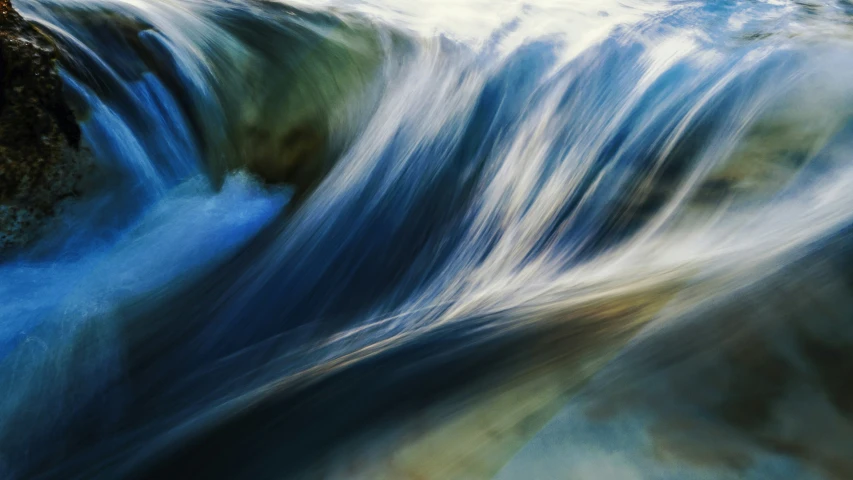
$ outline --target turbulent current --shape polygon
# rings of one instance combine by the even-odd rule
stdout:
[[[15,7],[58,45],[66,96],[81,125],[84,148],[95,164],[76,197],[66,200],[40,240],[0,262],[0,478],[9,479],[427,479],[431,480],[853,479],[853,230],[853,4],[846,0],[785,1],[545,0],[332,0],[297,2],[250,0],[17,0]]]

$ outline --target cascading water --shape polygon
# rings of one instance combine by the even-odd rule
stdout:
[[[853,61],[853,5],[843,0],[811,4],[777,1],[487,2],[322,1],[305,4],[256,0],[18,0],[16,7],[63,51],[62,78],[95,166],[77,198],[67,200],[43,239],[0,263],[0,470],[2,478],[428,478],[432,479],[847,478],[853,474],[853,403],[844,391],[850,360],[849,228],[853,217]],[[833,425],[824,438],[806,425]]]

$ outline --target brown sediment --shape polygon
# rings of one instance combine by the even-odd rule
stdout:
[[[73,114],[62,96],[62,83],[57,70],[58,52],[54,44],[12,8],[11,0],[0,0],[0,111],[0,250],[25,244],[33,239],[43,221],[53,215],[58,201],[75,194],[75,188],[83,172],[78,154],[82,134]]]

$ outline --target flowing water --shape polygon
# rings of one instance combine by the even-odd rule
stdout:
[[[16,7],[60,46],[66,94],[81,123],[85,148],[96,164],[77,197],[67,201],[41,241],[0,264],[0,478],[128,478],[599,479],[853,479],[853,376],[850,229],[853,213],[853,4],[847,1],[493,1],[17,0]]]

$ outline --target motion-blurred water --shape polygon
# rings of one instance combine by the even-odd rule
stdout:
[[[3,478],[105,478],[753,479],[853,479],[853,373],[849,229],[853,215],[853,4],[843,0],[810,3],[781,1],[459,1],[19,0],[15,6],[61,46],[66,91],[97,167],[77,198],[68,201],[42,241],[0,264],[0,473]]]

